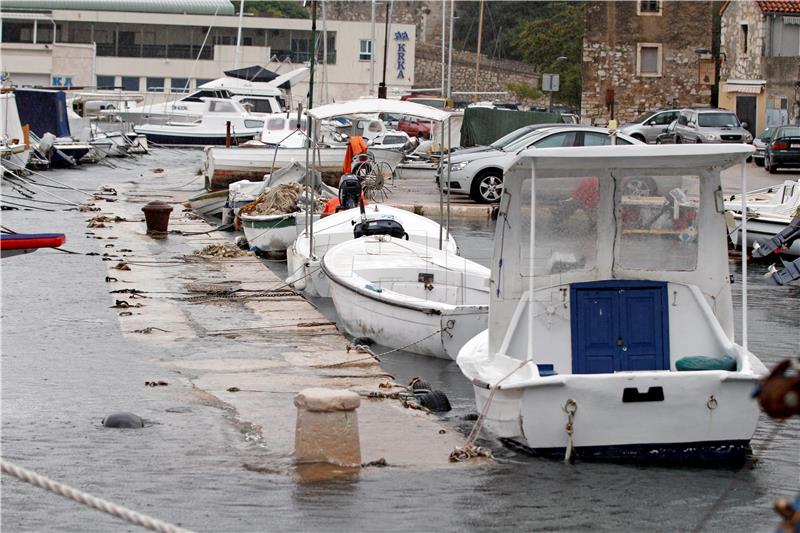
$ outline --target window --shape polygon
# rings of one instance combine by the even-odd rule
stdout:
[[[689,116],[688,112],[682,112],[679,116],[678,120],[678,124],[685,125],[687,125],[689,121]]]
[[[212,101],[209,105],[209,111],[217,113],[234,113],[237,111],[234,107],[230,102],[220,101]]]
[[[110,76],[98,75],[96,78],[96,84],[97,88],[109,88],[114,87],[115,83],[115,76]]]
[[[609,135],[597,133],[587,132],[584,135],[584,146],[602,146],[611,144],[611,140]]]
[[[244,122],[245,127],[248,128],[262,128],[263,126],[263,121],[246,119]]]
[[[165,78],[161,78],[147,77],[146,80],[146,90],[154,92],[164,92]]]
[[[196,87],[198,87],[198,88],[205,84],[210,82],[214,80],[211,79],[197,79],[196,82]]]
[[[569,147],[574,145],[575,136],[575,132],[562,132],[545,137],[545,138],[533,143],[533,146],[540,148],[563,147]]]
[[[641,43],[637,45],[637,75],[644,77],[658,77],[662,75],[662,62],[661,53],[662,45],[653,43]]]
[[[359,61],[367,61],[371,60],[372,56],[372,40],[363,40],[363,39],[359,41]]]
[[[661,15],[661,0],[640,0],[637,5],[637,15]]]
[[[127,91],[140,91],[140,79],[137,77],[122,76],[121,81],[122,88]]]
[[[170,88],[171,92],[188,92],[188,78],[171,78],[170,84]]]
[[[382,144],[386,145],[399,144],[404,144],[408,141],[405,137],[401,136],[396,136],[392,135],[390,136],[385,136],[383,139]]]
[[[667,112],[665,113],[660,113],[655,116],[651,121],[655,125],[667,125],[674,121],[677,117],[677,112]]]
[[[267,131],[273,131],[282,130],[285,128],[284,123],[284,118],[270,118],[267,123]]]
[[[749,29],[747,24],[742,24],[741,27],[742,50],[742,52],[746,54],[748,51],[748,31]]]

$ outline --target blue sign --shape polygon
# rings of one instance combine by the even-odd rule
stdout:
[[[72,76],[52,76],[52,81],[51,86],[69,87],[73,87],[73,83]]]
[[[406,47],[405,42],[409,40],[408,32],[403,31],[395,32],[395,40],[398,41],[397,50],[397,60],[396,64],[397,74],[397,79],[405,79],[404,71],[405,69]]]

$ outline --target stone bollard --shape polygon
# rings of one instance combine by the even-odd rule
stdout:
[[[358,423],[356,410],[360,404],[360,396],[353,391],[318,388],[309,388],[301,391],[294,397],[294,403],[298,410],[297,415],[295,441],[295,458],[297,463],[326,463],[346,467],[359,467],[361,463]]]
[[[141,209],[144,213],[147,230],[147,235],[158,237],[162,237],[167,234],[170,215],[173,209],[170,205],[162,201],[151,201]]]

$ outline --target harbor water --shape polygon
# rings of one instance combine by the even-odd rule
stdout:
[[[302,482],[287,469],[262,468],[275,462],[271,452],[231,410],[177,383],[194,377],[190,361],[213,352],[222,359],[235,356],[224,337],[198,336],[195,340],[158,345],[133,341],[122,334],[107,282],[107,265],[101,259],[111,241],[96,239],[86,227],[87,214],[53,204],[36,204],[55,211],[4,211],[3,225],[19,232],[56,231],[67,233],[69,254],[47,250],[5,261],[2,266],[2,454],[5,459],[109,500],[196,531],[484,531],[492,529],[503,531],[772,531],[778,520],[771,507],[775,498],[793,498],[800,489],[800,419],[779,423],[762,416],[753,442],[754,460],[741,468],[676,467],[580,462],[569,464],[527,456],[504,447],[487,434],[479,443],[492,449],[496,463],[462,468],[440,469],[365,468],[356,478],[312,483]],[[749,345],[768,367],[786,357],[797,356],[800,345],[800,286],[772,287],[765,283],[766,264],[751,264],[749,276]],[[133,526],[5,476],[2,487],[2,528],[7,531],[134,531]],[[198,190],[203,178],[195,176],[199,151],[174,151],[156,161],[122,162],[117,170],[100,167],[51,172],[47,176],[86,190],[133,181],[146,182],[150,189]],[[472,389],[454,362],[396,352],[383,357],[382,367],[401,383],[419,375],[448,394],[454,410],[440,417],[448,431],[467,435],[475,409]],[[487,265],[491,259],[493,224],[489,221],[454,220],[452,231],[466,257]],[[145,417],[148,426],[140,430],[111,430],[101,427],[104,415],[127,410]],[[736,310],[741,298],[741,269],[737,259],[731,259]],[[84,200],[74,190],[50,189],[72,202]],[[144,387],[143,382],[163,378],[171,385],[157,388]],[[274,412],[270,416],[284,421],[295,417],[295,412]],[[170,180],[151,170],[156,166],[169,168]],[[333,312],[329,302],[316,301],[325,313]],[[286,268],[266,260],[265,268]],[[3,194],[18,194],[3,184]],[[422,456],[429,452],[423,446],[415,452]]]

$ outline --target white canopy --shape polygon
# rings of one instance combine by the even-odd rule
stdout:
[[[433,107],[408,101],[372,98],[366,98],[324,105],[308,110],[308,115],[317,120],[321,120],[344,116],[374,113],[386,113],[411,116],[438,122],[442,122],[448,119],[451,113]]]
[[[669,169],[714,167],[720,169],[724,169],[741,162],[755,151],[751,144],[698,144],[652,145],[641,144],[631,145],[555,148],[530,148],[522,152],[517,158],[516,165],[534,164],[538,170],[566,168],[576,170],[591,170],[600,168],[637,169],[671,168]]]

